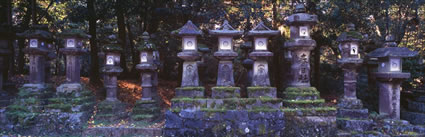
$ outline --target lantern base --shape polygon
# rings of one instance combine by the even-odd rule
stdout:
[[[212,90],[212,98],[240,98],[240,87],[213,87]]]
[[[204,93],[205,89],[204,87],[179,87],[175,89],[175,98],[182,98],[186,97],[191,98],[200,98],[204,97]]]

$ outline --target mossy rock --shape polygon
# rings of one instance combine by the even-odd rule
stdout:
[[[72,106],[71,104],[50,104],[46,105],[46,108],[49,109],[58,109],[62,111],[63,112],[71,112]]]
[[[161,108],[157,107],[153,107],[149,108],[133,108],[132,114],[152,114],[159,113],[161,110]]]
[[[240,98],[240,87],[213,87],[212,90],[212,98]]]
[[[319,91],[314,87],[290,87],[286,88],[284,92],[290,92],[305,93],[318,93]]]
[[[206,89],[203,87],[180,87],[176,88],[176,90],[180,90],[191,91],[195,90],[199,91],[203,91]]]
[[[298,108],[315,107],[320,107],[324,105],[325,101],[324,99],[320,99],[316,100],[283,100],[284,106],[291,108]]]
[[[315,107],[313,108],[285,108],[281,110],[286,114],[284,115],[308,116],[335,116],[337,112],[337,109],[333,107]]]
[[[175,98],[182,98],[187,97],[196,98],[200,98],[204,97],[204,93],[205,89],[204,87],[179,87],[175,89]]]
[[[319,99],[320,97],[320,93],[318,92],[283,92],[283,93],[285,97],[283,98],[290,100],[312,100]]]
[[[147,120],[151,120],[155,118],[155,116],[154,115],[146,114],[140,114],[138,115],[132,115],[131,118],[133,121],[138,121]]]

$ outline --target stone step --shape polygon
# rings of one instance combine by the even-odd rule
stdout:
[[[316,107],[320,107],[324,105],[325,101],[324,99],[319,99],[315,100],[283,100],[284,107],[293,108],[303,108]]]
[[[88,128],[84,131],[83,136],[104,136],[113,137],[132,136],[151,137],[162,136],[162,128],[152,128],[134,127],[96,127],[92,128]]]
[[[369,119],[359,119],[341,118],[337,118],[337,122],[338,128],[342,130],[353,131],[363,132],[364,131],[372,130],[372,129],[374,125],[373,120]]]
[[[425,113],[425,102],[419,102],[408,100],[408,110],[415,112]]]
[[[148,108],[144,107],[146,108],[133,108],[133,109],[132,113],[135,114],[150,114],[157,113],[161,111],[161,108],[157,107],[152,107]]]
[[[277,96],[277,91],[275,87],[247,87],[247,93],[249,98],[253,98],[264,97],[276,98]]]
[[[50,104],[56,103],[60,104],[63,103],[80,104],[86,103],[89,102],[95,102],[96,100],[94,96],[87,96],[83,97],[69,97],[71,98],[57,97],[49,98],[48,101],[48,103],[52,103]]]
[[[282,110],[286,116],[336,116],[337,112],[337,109],[333,107],[314,107],[312,108],[286,108],[282,109]]]
[[[275,98],[238,98],[216,99],[202,99],[182,98],[178,98],[176,99],[172,99],[172,108],[200,110],[201,108],[218,109],[246,109],[265,108],[269,108],[278,109],[282,106],[282,102],[281,99]]]
[[[214,87],[210,89],[212,90],[212,93],[211,94],[212,98],[239,98],[240,96],[240,88],[238,87]]]
[[[366,131],[362,132],[352,131],[351,130],[345,131],[339,130],[337,133],[337,137],[391,137],[390,135],[386,135],[380,132],[376,131]]]
[[[285,96],[284,98],[288,100],[315,100],[320,98],[320,93],[318,92],[283,92],[284,96]]]
[[[194,98],[200,98],[204,97],[204,93],[205,89],[204,87],[179,87],[175,89],[175,98],[189,97]]]
[[[150,114],[141,114],[133,115],[135,114],[131,115],[131,120],[135,121],[150,120],[151,120],[157,116]]]
[[[361,100],[357,99],[349,99],[343,98],[339,100],[337,105],[339,108],[350,109],[361,109],[363,108],[363,104],[362,104]]]
[[[425,113],[412,112],[406,111],[401,111],[401,119],[407,120],[408,121],[413,124],[416,124],[425,125]]]
[[[368,109],[338,109],[338,113],[337,116],[339,117],[350,118],[359,119],[363,119],[368,118],[369,114],[368,113]]]

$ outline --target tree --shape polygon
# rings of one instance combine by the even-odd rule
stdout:
[[[95,0],[87,0],[87,6],[89,14],[88,21],[89,19],[89,34],[91,35],[90,42],[90,57],[91,61],[90,72],[90,83],[93,84],[100,84],[99,65],[98,51],[97,40],[96,35],[97,37],[96,30],[96,23],[97,19],[95,7]]]

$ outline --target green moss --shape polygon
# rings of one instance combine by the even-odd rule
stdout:
[[[49,104],[45,107],[52,109],[59,109],[66,112],[70,112],[72,107],[72,105],[70,104]]]
[[[224,108],[220,109],[216,109],[206,108],[201,108],[200,111],[209,112],[217,113],[218,112],[225,112],[230,110]]]
[[[174,98],[170,101],[173,102],[181,102],[190,103],[194,101],[196,99],[192,98],[184,97],[182,98]]]
[[[330,112],[335,112],[336,110],[336,108],[332,107],[316,107],[312,108],[285,108],[281,110],[286,114],[284,115],[299,115],[297,114],[306,115],[311,115],[311,114],[315,115],[326,114]]]
[[[184,90],[188,91],[192,90],[199,91],[203,91],[206,89],[203,87],[179,87],[175,89],[178,90]]]
[[[180,108],[173,108],[169,110],[172,112],[177,113],[181,112],[182,109]]]
[[[157,102],[154,100],[137,100],[135,104],[137,105],[144,104],[153,104]]]
[[[274,90],[276,88],[272,87],[247,87],[247,92],[255,92],[261,90],[262,91],[269,92]]]
[[[358,39],[362,39],[363,37],[363,36],[360,32],[354,31],[350,31],[346,33],[348,37],[350,37]]]
[[[314,87],[289,87],[285,89],[285,92],[289,92],[302,93],[315,93],[320,92]]]
[[[240,87],[213,87],[212,90],[220,91],[227,92],[232,92],[236,90],[240,90]]]
[[[137,115],[132,115],[131,118],[135,120],[150,119],[154,117],[154,115],[146,114],[141,114]]]
[[[316,100],[283,100],[284,103],[293,104],[314,104],[325,103],[325,100],[323,99],[320,99]]]

